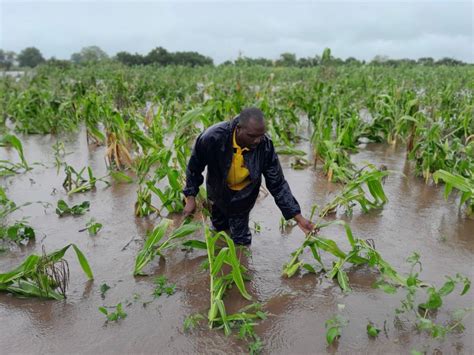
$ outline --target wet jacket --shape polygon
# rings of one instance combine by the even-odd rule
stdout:
[[[208,199],[227,215],[236,215],[250,212],[254,205],[257,198],[262,180],[262,174],[265,178],[266,186],[274,198],[285,219],[292,218],[301,212],[299,204],[293,195],[285,178],[271,139],[265,135],[256,148],[244,153],[244,162],[250,173],[251,183],[242,190],[235,192],[228,188],[226,179],[231,165],[233,152],[232,141],[232,134],[239,120],[238,116],[232,120],[219,123],[212,126],[199,135],[193,148],[186,172],[186,185],[183,191],[185,196],[196,196],[204,179],[202,173],[207,165],[207,175],[206,182]]]

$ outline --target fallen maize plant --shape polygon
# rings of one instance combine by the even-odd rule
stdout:
[[[163,252],[168,249],[174,247],[179,244],[181,244],[181,239],[193,233],[200,228],[200,224],[190,223],[186,223],[175,229],[164,242],[160,242],[164,238],[169,227],[172,223],[172,221],[168,219],[163,219],[149,234],[142,249],[138,254],[136,258],[133,274],[136,275],[146,275],[141,271],[146,265],[154,259],[156,255],[164,258]]]
[[[67,215],[82,215],[86,213],[89,209],[90,205],[90,201],[84,201],[81,203],[70,207],[64,200],[58,200],[56,210],[56,214],[60,217]]]
[[[48,254],[44,250],[42,255],[33,254],[27,257],[22,264],[8,272],[0,274],[0,291],[31,297],[38,297],[49,298],[59,300],[65,298],[70,276],[68,262],[63,258],[66,252],[71,246],[75,252],[80,265],[89,280],[93,280],[93,274],[88,262],[81,250],[74,244],[69,244],[63,248]]]

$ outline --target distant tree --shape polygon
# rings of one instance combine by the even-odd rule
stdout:
[[[145,57],[145,64],[157,64],[161,66],[165,66],[171,64],[172,64],[172,56],[165,48],[161,47],[157,47],[149,52]]]
[[[418,64],[423,65],[430,66],[434,64],[434,59],[430,57],[421,57],[423,58],[419,58],[417,62]]]
[[[13,66],[15,61],[16,55],[13,51],[5,51],[1,49],[0,50],[0,68],[3,69],[9,70]]]
[[[73,53],[71,56],[71,61],[77,64],[81,64],[97,62],[108,59],[107,53],[97,46],[90,46],[86,47],[83,47],[79,53]]]
[[[442,65],[453,66],[464,65],[465,63],[459,60],[454,59],[454,58],[445,57],[441,59],[437,61],[436,60],[436,65]]]
[[[380,65],[378,64],[383,64],[389,60],[390,58],[388,56],[382,55],[377,55],[372,59],[371,64]]]
[[[185,51],[187,52],[175,52],[170,54],[171,60],[170,64],[187,66],[191,66],[193,67],[198,66],[213,65],[213,61],[212,58],[202,55],[196,52],[191,52]]]
[[[259,57],[261,58],[255,58],[245,57],[239,56],[235,62],[235,65],[240,66],[250,66],[254,65],[267,66],[269,67],[273,65],[273,63],[270,59]]]
[[[416,60],[407,58],[402,58],[397,61],[399,65],[408,65],[413,66],[411,65],[416,65]]]
[[[38,49],[34,47],[29,47],[24,49],[18,54],[17,59],[20,67],[29,67],[33,68],[42,63],[45,61],[44,57]]]
[[[273,66],[273,61],[269,59],[261,57],[250,60],[252,63],[258,65],[270,67]]]
[[[284,66],[288,67],[292,66],[296,66],[297,62],[296,55],[293,53],[285,52],[280,55],[280,58],[276,61],[276,65],[279,66]]]
[[[233,62],[229,60],[228,60],[224,61],[224,62],[219,65],[221,66],[228,66],[233,65]]]
[[[61,60],[54,58],[56,57],[52,57],[49,59],[44,63],[50,66],[62,69],[69,69],[71,66],[71,62],[67,60]]]
[[[145,64],[145,57],[137,53],[133,54],[123,51],[116,54],[115,59],[116,60],[126,65],[130,66],[141,65]]]
[[[319,57],[315,58],[317,57],[312,58],[310,57],[302,58],[304,57],[297,59],[297,66],[300,67],[313,67],[318,65],[319,63]]]
[[[336,57],[332,57],[331,60],[331,64],[338,65],[342,65],[344,64],[344,60],[340,58]]]
[[[354,57],[348,57],[344,62],[344,64],[353,65],[359,65],[362,63],[359,60]]]

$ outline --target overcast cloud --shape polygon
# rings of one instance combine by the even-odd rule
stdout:
[[[91,2],[51,1],[35,1],[25,2],[0,0],[0,48],[18,52],[30,45],[40,49],[45,57],[68,58],[84,46],[97,45],[111,55],[123,50],[145,54],[154,47],[161,46],[171,51],[196,51],[212,57],[216,63],[235,58],[241,53],[246,56],[276,58],[283,52],[293,52],[299,57],[313,56],[321,53],[325,47],[330,47],[334,55],[342,58],[353,57],[369,60],[376,55],[386,55],[392,58],[416,58],[430,56],[436,59],[447,56],[474,63],[474,7],[472,2],[436,1],[410,1],[400,2],[388,1],[366,2],[351,1],[341,2],[302,1],[272,2],[268,1],[252,2],[237,1],[191,2],[129,2],[96,1]]]

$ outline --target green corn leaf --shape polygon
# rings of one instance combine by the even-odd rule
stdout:
[[[53,290],[47,285],[47,291],[41,288],[35,283],[29,280],[18,279],[12,284],[7,287],[7,291],[12,293],[19,294],[29,297],[40,297],[49,298],[57,300],[61,300],[64,299],[64,296],[58,293]]]
[[[333,344],[336,339],[340,336],[340,331],[339,327],[329,327],[327,330],[326,334],[326,338],[327,342],[329,345]]]
[[[429,296],[427,302],[423,303],[418,306],[422,308],[422,309],[426,309],[433,310],[440,308],[442,304],[442,299],[438,292],[432,287],[428,289],[428,294]]]
[[[345,258],[346,254],[342,251],[339,248],[336,243],[332,240],[328,239],[318,236],[315,240],[315,244],[321,249],[332,254],[337,257],[341,258]]]
[[[341,288],[344,292],[350,292],[351,290],[350,286],[349,285],[349,280],[346,272],[340,269],[339,268],[337,275],[337,279],[339,284]]]
[[[455,286],[455,282],[452,280],[448,280],[439,290],[438,292],[441,297],[444,297],[451,293],[454,290]]]
[[[113,169],[110,173],[111,177],[116,181],[120,183],[132,183],[134,179],[124,173],[119,171],[114,171]]]
[[[373,284],[374,289],[375,288],[378,288],[385,292],[386,293],[390,294],[394,294],[397,292],[397,288],[394,286],[388,283],[383,280],[379,280]]]
[[[285,266],[283,274],[287,277],[290,278],[294,275],[303,264],[302,260],[298,262],[289,266]]]
[[[221,269],[224,263],[228,256],[228,253],[229,249],[227,248],[222,248],[219,252],[217,256],[215,258],[213,264],[212,262],[211,275],[213,276],[217,275],[217,274]]]
[[[306,263],[302,265],[302,267],[311,273],[317,273],[317,272],[313,266],[309,264]]]
[[[75,252],[81,266],[84,272],[88,277],[91,281],[93,278],[93,274],[89,264],[86,258],[80,249],[74,244],[72,244],[72,246]]]
[[[377,337],[381,330],[372,324],[370,323],[368,324],[367,325],[367,334],[372,337]]]
[[[198,240],[189,240],[182,243],[182,245],[186,247],[189,247],[197,249],[201,249],[205,250],[207,249],[206,244],[205,242]]]

